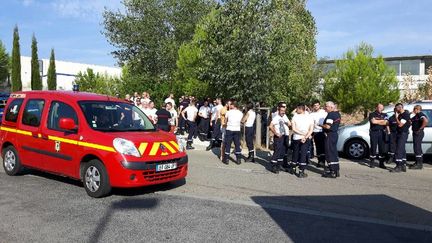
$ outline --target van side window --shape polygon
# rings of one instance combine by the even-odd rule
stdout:
[[[26,125],[37,127],[40,125],[41,117],[45,102],[46,101],[37,99],[39,100],[33,99],[35,100],[29,100],[26,104],[23,113],[22,122],[25,126]]]
[[[427,127],[432,127],[432,110],[422,110],[422,111],[427,117],[428,118],[428,122]]]
[[[59,126],[59,122],[61,118],[70,118],[74,120],[76,124],[78,124],[78,120],[77,115],[75,111],[71,106],[64,103],[63,102],[53,101],[51,105],[48,117],[48,128],[50,129],[57,130],[61,130]]]
[[[16,99],[12,101],[8,107],[8,108],[5,115],[5,120],[11,122],[16,122],[17,120],[20,109],[23,102],[23,99]]]

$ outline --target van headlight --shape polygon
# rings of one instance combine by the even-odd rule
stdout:
[[[185,139],[179,136],[176,136],[177,140],[177,144],[179,145],[179,150],[180,152],[184,152],[186,149],[185,150],[186,146],[186,142]]]
[[[118,152],[125,155],[129,155],[137,157],[141,157],[141,156],[138,150],[134,144],[134,143],[128,140],[121,138],[115,138],[113,141],[113,145],[114,147],[117,151]]]

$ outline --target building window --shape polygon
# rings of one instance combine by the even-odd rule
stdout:
[[[394,70],[395,70],[395,72],[397,76],[401,76],[400,67],[400,61],[386,61],[386,63],[388,66]]]
[[[425,75],[428,75],[428,68],[431,67],[432,69],[432,57],[431,59],[427,58],[429,59],[425,59]]]
[[[404,74],[419,75],[420,73],[420,60],[404,60],[402,61],[401,62],[401,73]]]

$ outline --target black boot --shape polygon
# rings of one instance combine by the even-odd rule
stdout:
[[[380,158],[379,163],[379,168],[386,169],[386,167],[384,163],[385,159],[384,158]]]
[[[327,171],[329,172],[325,172],[322,176],[322,177],[327,178],[329,178],[334,179],[338,177],[338,172],[332,171]]]
[[[393,173],[398,173],[402,172],[402,167],[399,165],[395,165],[397,166],[389,171]]]
[[[411,169],[415,170],[419,170],[423,169],[423,158],[421,157],[416,157],[416,163],[413,165],[408,167]]]
[[[242,157],[238,156],[236,158],[236,164],[239,165],[241,164],[241,158]]]
[[[225,155],[223,155],[222,162],[227,165],[229,164],[229,156]]]
[[[211,140],[209,145],[206,149],[206,151],[209,151],[213,148],[214,144],[214,140]]]
[[[305,170],[300,170],[299,174],[298,175],[299,178],[306,178],[308,175],[303,171]]]
[[[272,165],[272,172],[276,174],[279,174],[280,169],[278,164],[276,163],[272,163],[271,167]]]
[[[246,158],[245,162],[250,162],[255,163],[254,155],[254,151],[250,151],[247,158]]]
[[[405,160],[401,166],[401,171],[403,172],[407,172],[406,163],[406,162]]]
[[[188,141],[187,144],[186,148],[187,150],[191,150],[196,149],[192,146],[192,142]]]

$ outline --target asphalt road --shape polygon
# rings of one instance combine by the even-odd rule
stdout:
[[[69,179],[32,171],[21,176],[11,177],[0,171],[0,242],[162,242],[204,242],[208,241],[225,242],[432,242],[432,168],[394,175],[385,170],[368,168],[358,163],[346,161],[342,163],[342,176],[335,180],[321,178],[317,169],[312,166],[307,179],[301,179],[286,173],[276,175],[269,172],[263,159],[259,159],[257,164],[223,165],[212,152],[198,150],[189,152],[190,172],[186,180],[164,185],[134,189],[116,189],[111,196],[100,199],[89,198],[80,183]],[[260,158],[266,158],[266,153],[260,153]]]

